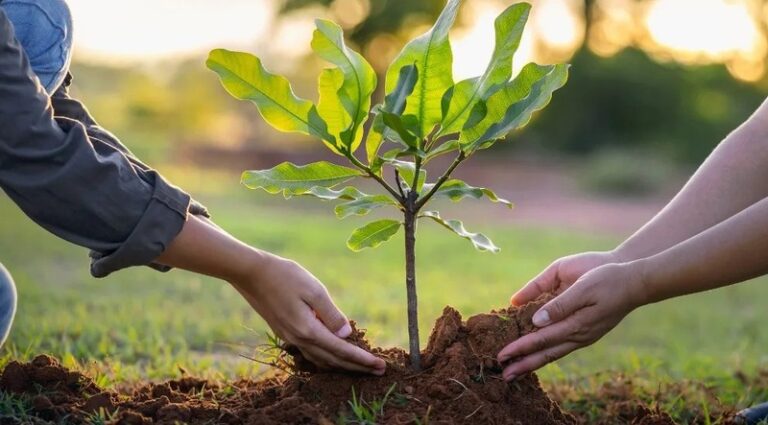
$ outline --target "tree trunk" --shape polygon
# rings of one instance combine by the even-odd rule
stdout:
[[[404,214],[405,218],[405,248],[407,303],[408,319],[409,344],[411,367],[416,371],[421,370],[421,360],[418,321],[418,305],[416,285],[415,256],[416,212],[413,208],[414,200],[409,199],[409,206]]]

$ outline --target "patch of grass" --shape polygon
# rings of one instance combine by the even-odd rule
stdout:
[[[0,420],[7,420],[23,422],[30,418],[31,408],[31,404],[29,398],[26,396],[21,396],[0,390]]]
[[[346,416],[340,417],[338,423],[345,425],[376,425],[378,418],[384,415],[384,409],[397,385],[393,383],[381,399],[375,399],[369,402],[365,401],[362,392],[358,398],[354,386],[352,389],[352,399],[348,403],[350,410],[350,414]]]

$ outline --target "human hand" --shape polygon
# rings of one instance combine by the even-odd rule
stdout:
[[[232,283],[256,311],[262,316],[277,335],[287,342],[296,346],[309,360],[322,369],[342,369],[378,375],[383,375],[386,367],[385,362],[362,349],[343,340],[352,333],[352,329],[345,315],[336,307],[324,285],[316,278],[297,263],[266,253],[259,253],[261,258],[254,262],[253,271],[246,277]]]
[[[618,254],[612,251],[604,252],[587,252],[563,257],[553,262],[543,271],[512,296],[510,301],[512,305],[520,306],[536,299],[541,295],[547,293],[559,294],[569,287],[583,275],[591,270],[606,264],[621,262]]]
[[[508,362],[503,372],[503,378],[509,381],[525,373],[531,372],[576,350],[594,343],[616,326],[627,314],[646,302],[643,288],[644,280],[644,272],[638,262],[618,264],[608,264],[594,269],[586,273],[563,292],[539,309],[533,316],[533,324],[541,329],[522,337],[506,346],[498,355],[497,360],[503,364]]]

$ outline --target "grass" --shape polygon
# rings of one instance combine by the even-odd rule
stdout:
[[[180,367],[195,374],[216,378],[263,373],[264,368],[237,355],[253,355],[254,348],[264,343],[265,324],[226,283],[179,271],[162,274],[143,268],[124,271],[99,281],[89,277],[86,251],[54,238],[25,218],[6,197],[0,197],[0,259],[15,276],[20,298],[18,315],[8,344],[0,350],[0,366],[11,359],[27,359],[41,352],[56,354],[66,365],[86,369],[104,386],[142,378],[159,379],[180,375]],[[743,406],[768,395],[764,389],[751,389],[733,376],[739,370],[751,375],[768,364],[765,300],[768,295],[768,282],[763,278],[746,284],[641,308],[599,343],[542,370],[545,383],[567,383],[575,387],[597,385],[593,374],[609,370],[648,380],[649,385],[691,379],[713,388],[728,402]],[[364,219],[335,220],[329,206],[303,200],[281,201],[236,187],[237,173],[218,175],[187,174],[174,178],[202,198],[220,225],[248,243],[298,260],[325,282],[341,309],[367,329],[377,345],[405,345],[407,340],[401,235],[378,250],[352,253],[344,246],[347,237]],[[460,208],[449,206],[444,215],[464,219],[468,228],[488,234],[504,250],[498,255],[475,252],[467,242],[425,221],[419,230],[418,263],[422,339],[426,340],[433,321],[445,305],[451,304],[467,316],[505,305],[510,295],[552,260],[567,253],[612,247],[618,238],[545,229],[516,227],[508,218],[495,225],[491,219],[505,213],[498,208],[466,203]]]

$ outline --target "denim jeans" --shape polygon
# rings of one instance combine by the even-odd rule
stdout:
[[[68,71],[71,60],[72,50],[72,18],[65,0],[1,0],[0,6],[5,12],[14,28],[15,36],[21,45],[29,59],[32,68],[49,95],[53,94],[62,83]]]
[[[15,286],[10,274],[0,263],[0,345],[1,347],[8,335],[13,321],[16,309],[17,298]]]

